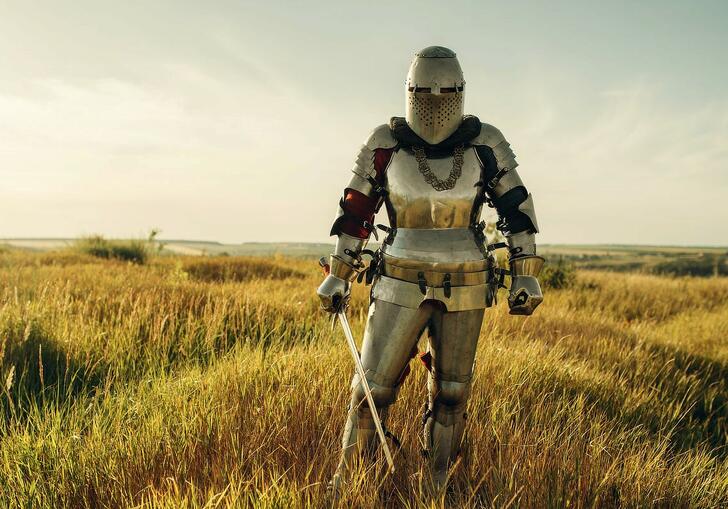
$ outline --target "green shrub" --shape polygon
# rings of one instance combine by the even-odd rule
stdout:
[[[728,275],[728,256],[709,253],[702,253],[697,256],[684,257],[668,260],[655,265],[652,269],[654,273],[677,276],[682,276],[686,275],[691,276],[706,277],[722,275]]]
[[[572,265],[560,257],[555,265],[546,263],[540,275],[539,279],[544,288],[559,289],[569,288],[573,286],[576,281],[576,270]]]
[[[121,260],[139,264],[144,264],[147,260],[149,256],[149,247],[147,241],[135,239],[127,240],[109,240],[100,235],[93,235],[76,240],[74,246],[75,250],[85,254],[100,258]]]
[[[217,256],[219,257],[190,259],[183,264],[182,269],[193,279],[197,281],[218,283],[227,282],[240,282],[255,279],[273,279],[302,278],[306,275],[295,269],[265,260],[247,257]]]

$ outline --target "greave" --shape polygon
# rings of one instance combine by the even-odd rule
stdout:
[[[447,483],[448,471],[451,464],[455,462],[460,452],[465,426],[465,414],[470,388],[469,376],[467,381],[437,380],[431,375],[428,381],[430,395],[429,406],[426,416],[424,431],[424,442],[430,462],[432,482],[436,490],[443,489]]]
[[[451,408],[434,409],[427,419],[424,430],[425,438],[425,443],[428,448],[428,454],[431,464],[431,476],[435,488],[440,489],[446,485],[449,466],[456,460],[459,453],[464,433],[465,423],[464,405]]]
[[[342,438],[342,451],[335,475],[339,477],[341,481],[348,481],[353,463],[358,456],[362,455],[369,458],[373,456],[379,445],[374,420],[367,406],[364,402],[359,408],[353,410],[350,404],[349,411]],[[388,411],[388,407],[378,407],[379,414],[384,425]]]

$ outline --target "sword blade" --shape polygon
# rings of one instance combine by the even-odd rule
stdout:
[[[366,396],[366,399],[374,421],[376,430],[382,446],[391,473],[395,470],[393,459],[387,443],[386,438],[378,412],[367,380],[365,375],[365,371],[358,352],[348,320],[344,311],[336,312],[341,325],[344,331],[351,354],[354,361],[356,371],[360,379],[360,382]]]

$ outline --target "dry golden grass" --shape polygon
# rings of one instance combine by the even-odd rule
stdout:
[[[341,334],[318,309],[314,293],[320,277],[313,261],[173,258],[142,266],[69,255],[38,255],[0,253],[0,505],[12,507],[325,507],[325,485],[336,464],[351,367]],[[452,490],[444,500],[427,500],[418,487],[423,470],[418,433],[424,394],[424,370],[414,368],[391,415],[390,427],[403,441],[394,476],[385,475],[381,458],[374,464],[363,463],[341,506],[378,507],[617,507],[725,507],[728,496],[728,279],[669,279],[652,276],[582,272],[575,288],[548,292],[546,303],[530,318],[510,317],[502,304],[486,313],[468,416],[468,445],[453,474]],[[351,313],[355,333],[361,334],[366,311],[367,288],[356,288]]]

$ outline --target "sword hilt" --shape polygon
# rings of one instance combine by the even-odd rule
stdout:
[[[318,262],[319,266],[323,269],[324,275],[329,275],[330,273],[330,266],[326,257],[321,257]]]

